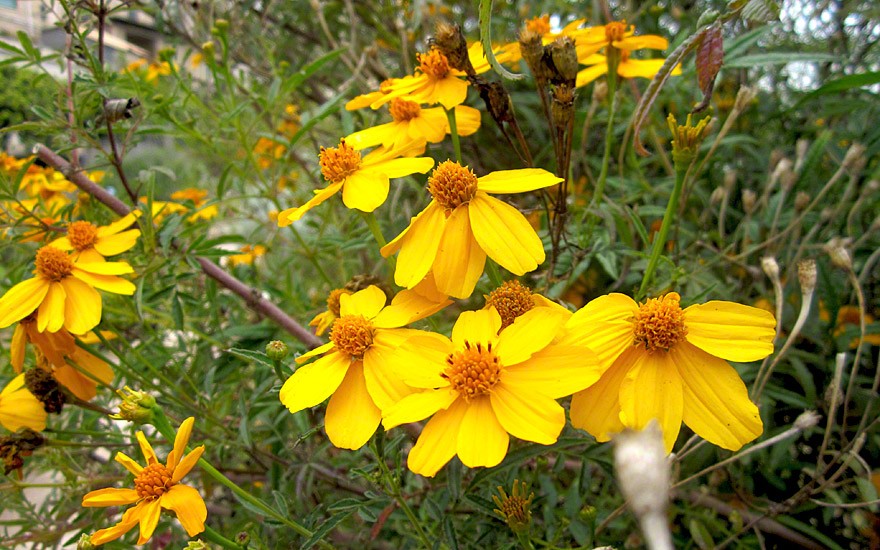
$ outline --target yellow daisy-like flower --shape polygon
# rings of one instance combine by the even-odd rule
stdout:
[[[228,261],[232,266],[241,265],[252,265],[256,258],[263,256],[266,252],[266,247],[262,245],[253,245],[245,244],[240,249],[241,253],[228,256]]]
[[[453,328],[451,341],[439,335],[439,345],[421,349],[428,365],[419,369],[408,369],[400,374],[408,385],[428,389],[406,396],[384,414],[383,425],[387,429],[405,423],[419,421],[432,415],[408,457],[408,466],[414,473],[432,477],[456,454],[467,467],[491,467],[500,463],[506,455],[510,434],[521,439],[547,445],[555,443],[565,423],[565,411],[555,400],[587,387],[599,378],[601,371],[595,357],[585,347],[556,345],[552,343],[566,316],[551,308],[536,308],[522,315],[501,333],[501,316],[493,309],[465,312],[460,315]]]
[[[37,431],[43,431],[46,426],[47,414],[42,404],[25,386],[25,374],[20,374],[7,384],[0,394],[0,425],[12,432],[24,427]]]
[[[166,216],[177,213],[180,214],[188,212],[190,210],[185,206],[175,202],[170,202],[153,200],[151,203],[151,216],[154,223],[159,224]],[[147,197],[140,197],[139,202],[147,206],[148,202]]]
[[[618,76],[625,78],[633,78],[637,77],[651,79],[657,74],[664,63],[665,59],[632,59],[628,51],[621,51],[617,72]],[[576,87],[582,87],[608,72],[607,57],[598,54],[588,57],[585,64],[592,65],[578,72],[576,82]],[[680,64],[672,70],[671,75],[680,75],[682,71]]]
[[[313,318],[308,325],[316,327],[315,334],[320,336],[327,330],[340,315],[340,299],[343,294],[352,294],[353,292],[344,288],[333,289],[329,294],[326,301],[327,305],[327,309]]]
[[[317,356],[322,356],[310,364],[297,369],[281,388],[279,396],[282,403],[293,413],[315,406],[330,397],[325,414],[325,430],[331,442],[339,448],[358,449],[368,441],[380,423],[382,410],[389,407],[414,390],[401,381],[396,371],[406,369],[420,362],[418,350],[408,352],[400,347],[406,339],[423,333],[401,327],[432,314],[449,304],[449,300],[440,303],[429,301],[412,292],[400,292],[386,308],[386,294],[374,285],[355,293],[340,295],[340,315],[333,323],[329,342],[297,358],[299,364]]]
[[[353,133],[345,138],[346,143],[358,150],[379,145],[391,150],[406,150],[412,141],[426,141],[430,143],[440,143],[450,131],[449,122],[445,111],[440,107],[424,109],[416,102],[400,98],[391,99],[389,108],[393,121]],[[469,106],[459,105],[454,107],[456,119],[457,133],[461,136],[471,135],[479,129],[481,121],[480,111]]]
[[[487,255],[510,272],[520,275],[533,270],[546,258],[540,239],[523,215],[515,208],[493,197],[489,193],[521,193],[555,185],[563,180],[542,169],[523,169],[494,172],[479,178],[470,170],[453,161],[446,161],[439,165],[428,180],[428,190],[434,198],[425,209],[413,218],[405,230],[381,250],[383,257],[399,252],[394,282],[403,287],[412,288],[432,270],[438,291],[460,299],[469,297],[482,273]]]
[[[175,192],[170,195],[172,200],[183,202],[191,202],[197,211],[187,217],[187,221],[194,222],[200,219],[205,220],[213,219],[218,213],[218,206],[215,204],[205,206],[207,199],[208,191],[196,188],[186,188]]]
[[[134,475],[134,489],[107,488],[90,492],[83,497],[82,507],[98,507],[136,505],[125,512],[120,522],[115,526],[97,531],[91,537],[91,544],[101,545],[119,538],[140,522],[140,534],[137,544],[144,544],[150,539],[158,523],[161,509],[172,510],[189,536],[194,536],[204,531],[207,511],[204,501],[196,489],[180,483],[183,477],[192,470],[205,450],[204,445],[197,447],[184,456],[195,419],[191,417],[182,422],[175,438],[173,450],[169,454],[165,466],[159,462],[154,450],[141,431],[135,433],[146,463],[144,467],[120,451],[114,458]]]
[[[398,81],[400,79],[392,78],[381,82],[378,90],[359,95],[346,103],[345,108],[350,111],[361,109],[369,106],[381,98],[390,91],[390,86]]]
[[[370,106],[375,109],[397,97],[404,97],[409,100],[421,103],[433,104],[440,103],[445,109],[450,109],[464,102],[467,94],[468,82],[462,78],[466,75],[461,71],[452,68],[444,54],[435,48],[426,53],[416,54],[419,64],[414,75],[398,79],[393,83],[382,89],[383,93]]]
[[[90,222],[83,220],[70,223],[67,228],[67,235],[50,243],[54,247],[66,251],[73,251],[72,257],[75,261],[90,262],[104,262],[106,256],[113,256],[130,250],[136,243],[137,239],[141,234],[140,229],[128,229],[142,213],[136,210],[110,225],[99,227]]]
[[[502,323],[501,330],[512,324],[516,318],[537,307],[546,307],[554,309],[567,318],[572,313],[562,306],[537,293],[533,293],[531,289],[516,280],[511,280],[505,282],[485,296],[485,304],[484,309],[494,308],[501,317]]]
[[[56,380],[67,388],[78,398],[88,402],[96,396],[97,383],[108,385],[114,379],[114,373],[111,367],[104,361],[77,345],[77,341],[68,331],[63,328],[56,332],[38,332],[36,324],[36,314],[31,314],[20,321],[13,332],[10,350],[13,369],[18,373],[22,371],[27,343],[32,343],[49,363],[37,362],[42,367],[52,369],[52,373]]]
[[[699,436],[725,449],[736,450],[762,433],[763,426],[757,407],[749,400],[748,391],[736,371],[727,361],[747,362],[759,360],[772,353],[776,322],[772,314],[760,309],[727,301],[711,301],[681,309],[679,295],[673,292],[639,305],[626,295],[614,293],[593,300],[572,316],[566,326],[567,334],[561,341],[571,345],[585,344],[597,353],[605,371],[598,383],[572,397],[571,425],[587,430],[602,442],[626,427],[641,430],[654,418],[662,428],[667,452],[671,451],[683,422]]]
[[[75,334],[83,334],[93,329],[100,321],[102,309],[102,299],[96,288],[117,294],[132,295],[137,287],[133,284],[117,275],[133,273],[131,266],[124,262],[86,262],[76,261],[66,252],[50,245],[40,248],[36,253],[34,277],[16,284],[0,298],[0,328],[4,328],[36,312],[38,332],[58,332],[62,327]]]
[[[575,42],[579,63],[591,66],[578,72],[576,86],[581,87],[608,72],[608,61],[606,56],[613,55],[618,56],[617,74],[624,78],[644,77],[652,79],[666,60],[660,59],[639,60],[630,58],[631,51],[642,49],[652,49],[663,50],[668,47],[668,40],[658,35],[634,35],[634,26],[627,26],[625,21],[613,21],[602,27],[585,29],[577,35]],[[681,74],[681,69],[678,65],[671,74]],[[605,55],[597,54],[605,48]]]
[[[314,191],[315,196],[301,206],[282,211],[277,218],[279,226],[284,227],[298,220],[308,211],[342,190],[342,198],[346,207],[371,213],[386,200],[390,187],[390,179],[402,177],[416,173],[426,173],[434,164],[434,160],[427,157],[400,157],[408,152],[381,148],[363,156],[342,138],[337,148],[321,148],[320,157],[321,172],[325,179],[331,183],[328,187]],[[420,143],[413,143],[413,147],[421,147]]]

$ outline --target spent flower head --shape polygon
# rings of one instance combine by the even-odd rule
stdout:
[[[514,533],[525,533],[530,529],[532,516],[530,508],[535,495],[531,492],[527,493],[528,489],[526,483],[517,479],[513,484],[511,493],[509,496],[501,485],[497,487],[500,497],[495,495],[492,497],[497,507],[494,511],[501,516]]]

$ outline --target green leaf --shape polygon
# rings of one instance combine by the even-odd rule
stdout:
[[[285,83],[286,95],[288,95],[294,91],[304,82],[324,66],[324,65],[340,56],[344,50],[342,49],[336,49],[320,57],[311,63],[302,68],[296,73]]]
[[[726,61],[724,67],[728,69],[735,68],[751,68],[756,66],[786,64],[792,62],[829,62],[841,60],[838,56],[830,54],[815,52],[773,52],[769,53],[764,53],[747,55]]]
[[[853,89],[862,88],[880,83],[880,72],[870,72],[846,76],[841,78],[829,81],[822,86],[802,97],[792,108],[796,108],[803,103],[811,100],[823,95],[832,94],[836,94]]]
[[[28,56],[33,60],[39,60],[40,56],[39,51],[37,51],[32,42],[29,36],[23,31],[18,31],[17,36],[22,47]]]
[[[175,327],[179,330],[184,330],[184,315],[183,308],[179,294],[175,293],[172,299],[172,317],[175,323]]]
[[[250,362],[267,367],[274,370],[273,364],[264,353],[245,349],[231,348],[225,351],[230,354]]]
[[[342,90],[339,94],[326,102],[313,112],[303,124],[299,131],[292,137],[287,148],[293,148],[296,143],[314,126],[337,110],[341,101],[345,96],[346,90]]]

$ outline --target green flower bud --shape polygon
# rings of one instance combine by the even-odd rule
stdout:
[[[283,361],[289,354],[289,347],[282,341],[275,340],[270,342],[266,345],[265,352],[270,359],[274,361]]]

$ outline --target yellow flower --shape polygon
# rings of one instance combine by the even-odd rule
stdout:
[[[571,344],[586,344],[597,353],[605,371],[598,383],[572,397],[571,424],[590,432],[599,441],[608,441],[611,435],[627,427],[640,430],[655,418],[663,431],[666,450],[670,453],[683,422],[704,439],[725,449],[736,450],[762,433],[763,425],[756,406],[749,399],[747,389],[734,368],[727,361],[748,362],[761,359],[772,353],[776,322],[772,314],[760,309],[727,301],[712,301],[681,309],[679,295],[673,292],[639,305],[626,295],[614,293],[593,300],[572,316],[566,326],[567,334],[560,341]]]
[[[429,205],[410,221],[410,225],[381,251],[383,257],[400,251],[395,272],[395,282],[402,287],[413,288],[432,270],[439,291],[457,298],[468,298],[482,274],[487,255],[510,272],[520,275],[533,270],[544,261],[545,255],[541,241],[524,216],[515,208],[493,197],[489,193],[521,193],[555,185],[563,180],[542,169],[524,169],[493,172],[478,179],[471,170],[452,161],[446,161],[436,168],[428,181],[428,190],[433,198]]]
[[[124,262],[75,262],[68,253],[52,246],[44,246],[37,251],[33,278],[20,282],[7,291],[0,299],[0,328],[4,328],[36,312],[38,331],[56,332],[63,327],[75,334],[83,334],[95,327],[101,319],[102,299],[96,288],[118,294],[132,295],[136,287],[129,281],[117,276],[134,272],[131,266]]]
[[[162,508],[173,511],[189,536],[194,536],[204,531],[207,511],[204,501],[196,489],[180,483],[181,479],[195,466],[205,449],[203,444],[183,456],[192,431],[194,418],[190,417],[183,421],[176,435],[173,449],[169,454],[165,466],[159,462],[154,450],[141,431],[135,433],[146,463],[144,468],[131,458],[119,451],[114,458],[134,476],[135,489],[107,488],[89,492],[83,498],[82,507],[98,507],[136,505],[126,510],[120,522],[115,526],[97,531],[91,537],[91,544],[100,545],[115,540],[140,523],[140,536],[136,544],[145,544],[150,538],[156,528]]]
[[[20,374],[7,384],[0,394],[0,425],[11,431],[15,431],[22,427],[26,427],[36,431],[45,430],[47,414],[39,400],[24,386],[25,374]]]
[[[484,309],[494,308],[499,314],[502,321],[501,330],[511,325],[516,318],[537,307],[548,307],[556,310],[567,317],[572,314],[562,306],[537,293],[533,293],[531,289],[516,280],[511,280],[505,282],[487,295],[484,296],[485,300]]]
[[[422,109],[418,103],[400,98],[391,99],[390,110],[393,121],[353,133],[345,138],[346,143],[358,150],[379,145],[391,150],[406,150],[413,141],[426,141],[430,143],[440,143],[450,131],[447,113],[440,107]],[[480,127],[481,115],[479,110],[459,104],[455,108],[457,131],[460,136],[467,136],[476,132]]]
[[[614,21],[600,27],[586,29],[576,37],[576,47],[579,63],[591,66],[578,72],[575,86],[582,87],[608,72],[608,56],[612,55],[617,56],[617,74],[624,78],[633,78],[637,77],[652,78],[664,63],[665,59],[632,59],[630,55],[632,51],[646,48],[662,50],[668,48],[668,40],[658,35],[646,35],[634,36],[634,26],[626,26],[626,21],[618,22]],[[680,64],[673,70],[672,74],[681,74]],[[605,55],[598,54],[604,47]]]
[[[433,414],[408,456],[408,466],[414,473],[432,477],[456,454],[467,467],[493,467],[503,460],[508,448],[509,434],[524,440],[549,445],[555,443],[565,423],[565,411],[555,400],[587,387],[598,379],[601,373],[595,357],[587,348],[576,346],[560,346],[551,343],[567,317],[552,308],[536,308],[517,318],[512,325],[499,333],[502,317],[493,309],[465,312],[460,315],[453,328],[451,341],[439,335],[436,349],[426,346],[420,351],[427,365],[409,369],[401,374],[407,384],[428,390],[408,395],[384,413],[383,424],[387,430],[404,423],[419,421]]]
[[[400,327],[428,316],[448,305],[450,301],[432,302],[411,292],[400,292],[386,308],[386,294],[375,285],[358,292],[340,295],[340,317],[334,321],[330,335],[330,342],[296,358],[298,364],[320,355],[319,359],[296,370],[281,388],[279,396],[282,403],[293,413],[315,406],[330,397],[325,414],[325,430],[330,441],[339,448],[358,449],[366,443],[379,425],[382,410],[389,407],[414,390],[401,381],[396,371],[418,366],[421,360],[416,352],[409,352],[399,346],[407,339],[424,333]]]
[[[428,53],[416,54],[419,64],[414,75],[408,76],[397,80],[382,90],[384,92],[370,106],[375,109],[397,97],[403,97],[411,101],[431,104],[440,103],[445,109],[450,109],[464,102],[467,94],[468,82],[462,78],[466,74],[451,67],[446,57],[438,49],[431,49]]]
[[[378,90],[359,95],[346,103],[345,108],[350,111],[361,109],[369,106],[381,98],[390,91],[390,86],[397,82],[399,79],[393,78],[382,81]]]
[[[208,193],[207,190],[192,188],[187,188],[174,192],[169,197],[173,200],[183,202],[191,202],[196,210],[196,212],[187,217],[187,221],[194,222],[200,219],[207,220],[214,218],[218,212],[218,208],[216,204],[205,206]]]
[[[342,198],[346,207],[370,213],[383,204],[388,195],[390,179],[428,171],[434,164],[434,160],[426,157],[399,157],[407,151],[393,151],[382,148],[375,150],[364,157],[342,138],[337,148],[322,148],[319,156],[322,175],[331,183],[328,187],[314,191],[315,196],[302,206],[284,210],[279,215],[279,226],[284,227],[298,220],[308,211],[342,190]],[[418,147],[417,143],[412,145]]]
[[[837,338],[845,334],[850,327],[854,327],[858,328],[860,324],[859,309],[857,306],[845,305],[838,310],[836,324],[832,335]],[[865,335],[864,341],[869,344],[880,346],[880,333],[869,333]],[[858,335],[849,341],[849,348],[854,349],[858,347],[860,339]],[[875,321],[873,316],[866,313],[865,318],[866,325],[872,325]],[[826,309],[825,316],[827,322],[828,314]]]
[[[90,222],[82,220],[70,223],[67,228],[67,236],[58,239],[49,244],[64,251],[73,251],[72,260],[85,262],[105,262],[105,256],[113,256],[129,250],[134,246],[141,233],[139,229],[128,229],[142,213],[136,210],[110,225],[99,227]]]
[[[252,265],[256,258],[264,255],[266,251],[266,247],[262,245],[245,245],[240,248],[241,253],[228,256],[229,263],[234,266],[239,265]]]
[[[315,334],[320,336],[327,330],[340,315],[340,299],[343,294],[352,294],[352,291],[342,288],[332,290],[329,294],[326,301],[327,305],[327,309],[313,318],[308,325],[316,327]]]
[[[151,204],[151,216],[154,223],[159,224],[167,216],[176,213],[184,213],[189,210],[187,207],[181,204],[174,202],[159,201],[153,200]],[[148,203],[147,197],[140,197],[138,201],[145,205]]]
[[[67,388],[80,399],[88,401],[95,397],[97,384],[109,385],[115,376],[112,368],[104,361],[78,346],[73,336],[63,328],[56,332],[38,332],[36,325],[36,314],[31,314],[20,321],[13,332],[10,348],[12,366],[17,373],[22,372],[27,342],[32,343],[49,363],[37,360],[39,366],[48,370],[51,366],[52,373],[56,380]]]

